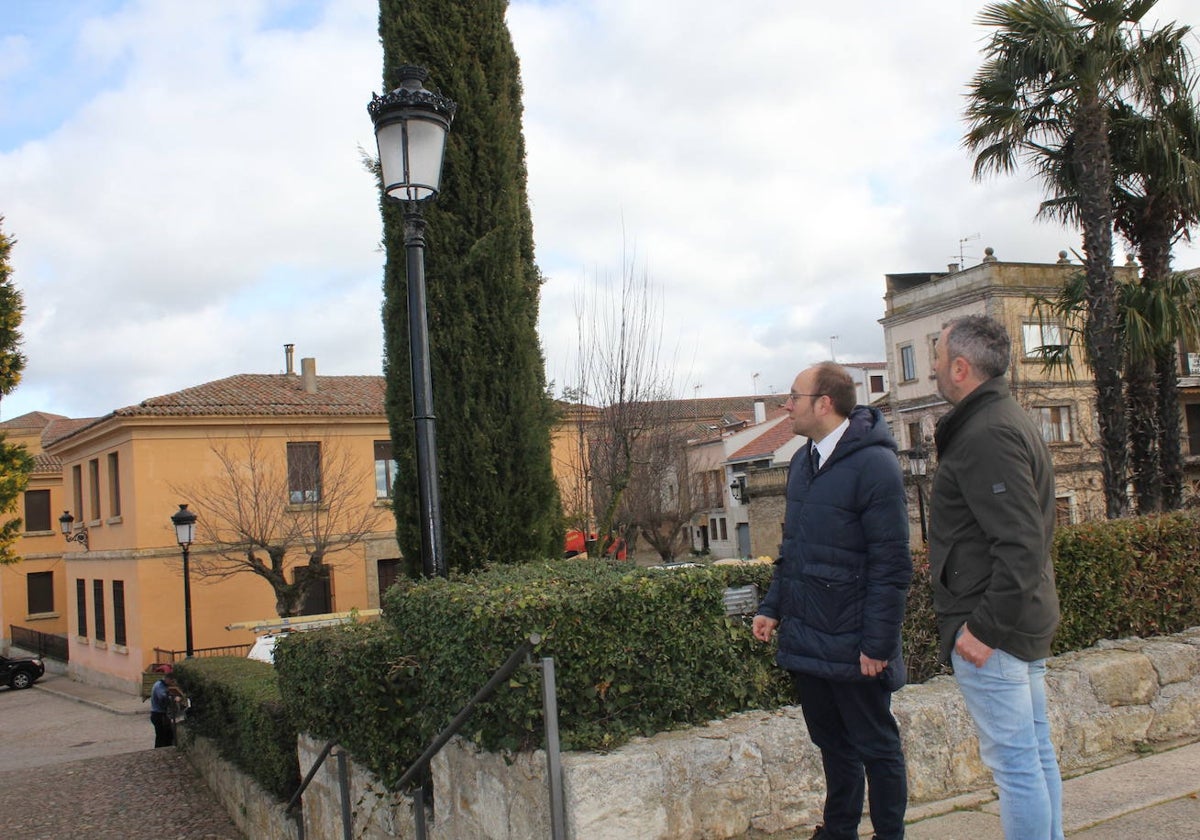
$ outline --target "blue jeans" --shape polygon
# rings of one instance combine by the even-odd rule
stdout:
[[[993,773],[999,792],[1002,826],[1007,840],[1062,840],[1062,781],[1046,712],[1045,683],[1045,660],[1025,662],[997,648],[981,668],[964,661],[955,650],[952,654],[954,674],[977,730],[982,760]]]

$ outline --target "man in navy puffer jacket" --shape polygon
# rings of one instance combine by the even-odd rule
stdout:
[[[895,443],[879,411],[855,404],[856,387],[848,372],[833,362],[823,362],[798,374],[787,403],[794,431],[810,440],[790,461],[783,540],[772,583],[753,623],[754,636],[765,643],[777,629],[779,665],[789,671],[813,742],[821,751],[827,787],[823,826],[818,827],[813,839],[855,840],[863,808],[865,781],[869,782],[870,813],[877,840],[902,839],[907,798],[906,772],[898,726],[890,710],[892,693],[905,683],[900,631],[912,572],[906,499]]]

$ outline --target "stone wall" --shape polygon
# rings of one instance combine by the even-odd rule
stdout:
[[[824,794],[819,754],[809,740],[798,706],[771,711],[746,712],[700,727],[638,739],[608,754],[570,753],[562,755],[568,832],[571,840],[673,840],[738,837],[753,828],[770,834],[817,822]],[[1064,774],[1072,775],[1134,751],[1141,743],[1200,737],[1200,627],[1175,636],[1107,642],[1050,660],[1047,684],[1052,726]],[[551,835],[544,752],[502,756],[480,752],[467,742],[455,739],[433,762],[436,815],[428,824],[430,840],[520,840]],[[952,677],[943,677],[897,692],[894,707],[904,737],[912,802],[934,801],[991,784],[990,776],[980,762],[973,727]],[[355,838],[413,837],[413,818],[408,800],[389,795],[365,770],[352,767],[351,802],[356,815]],[[329,760],[304,798],[308,840],[341,838],[339,787]],[[301,773],[306,772],[322,744],[301,738]]]

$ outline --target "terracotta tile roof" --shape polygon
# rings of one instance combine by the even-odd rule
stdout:
[[[96,422],[100,418],[60,418],[53,421],[42,431],[42,447],[47,447],[55,442],[68,436]]]
[[[50,455],[45,453],[39,453],[34,456],[34,473],[51,473],[56,474],[61,473],[62,467],[62,462],[59,457]]]
[[[316,376],[316,393],[305,392],[298,374],[239,374],[147,400],[133,406],[118,409],[111,415],[118,417],[151,416],[359,416],[384,415],[385,382],[383,376]]]
[[[55,420],[67,419],[63,416],[39,411],[30,412],[0,423],[0,430],[35,429],[40,429],[45,427]]]
[[[795,436],[791,424],[787,422],[786,418],[781,418],[773,425],[763,424],[765,428],[763,433],[729,456],[728,461],[733,462],[747,461],[770,456]]]

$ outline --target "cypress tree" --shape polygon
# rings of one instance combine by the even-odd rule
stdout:
[[[27,360],[20,351],[21,335],[19,329],[23,317],[24,307],[21,293],[11,282],[10,255],[14,240],[5,235],[2,228],[3,218],[0,215],[0,396],[10,394],[19,383]],[[24,445],[10,444],[0,432],[0,515],[10,515],[16,512],[20,498],[27,485],[33,462]],[[14,563],[22,559],[13,552],[13,544],[22,531],[22,521],[18,516],[7,520],[0,528],[0,565]]]
[[[527,195],[519,64],[504,18],[507,0],[381,0],[380,31],[384,56],[383,81],[385,91],[399,86],[399,67],[413,63],[430,71],[426,86],[456,101],[458,109],[448,137],[439,197],[425,204],[427,304],[445,555],[448,567],[466,571],[490,562],[523,562],[562,554],[561,510],[551,464],[550,443],[555,407],[547,391],[537,324],[541,276],[534,260],[532,224]],[[385,202],[383,208],[386,260],[383,307],[388,416],[399,473],[393,489],[398,539],[411,567],[420,552],[402,208]]]

